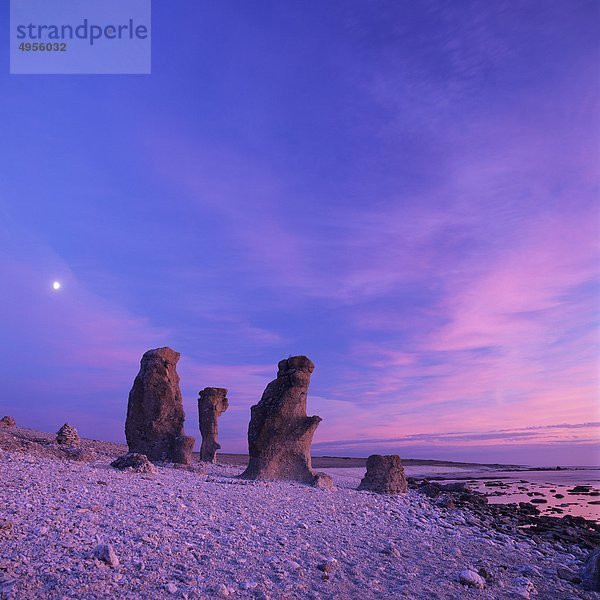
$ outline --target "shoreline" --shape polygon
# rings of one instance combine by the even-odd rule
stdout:
[[[401,458],[403,466],[411,466],[415,465],[424,466],[454,467],[459,468],[471,468],[475,467],[486,468],[516,468],[520,465],[485,464],[479,463],[457,462],[433,459],[419,459]],[[353,468],[366,467],[367,457],[350,457],[320,456],[312,455],[312,463],[314,468]],[[246,465],[248,461],[248,454],[226,453],[217,453],[217,457],[219,461],[225,464],[240,465]]]

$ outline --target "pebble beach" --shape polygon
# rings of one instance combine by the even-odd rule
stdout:
[[[119,471],[109,466],[111,460],[124,450],[120,445],[83,440],[77,457],[65,457],[50,435],[16,428],[0,437],[0,597],[8,599],[125,598],[300,598],[325,599],[354,598],[513,598],[594,599],[600,595],[582,588],[580,575],[591,549],[582,544],[543,540],[524,532],[512,535],[487,527],[478,515],[466,507],[443,508],[414,488],[396,497],[355,490],[355,480],[347,472],[336,478],[336,469],[327,469],[335,481],[333,491],[293,483],[238,480],[243,467],[236,465],[195,463],[183,468],[168,464],[159,465],[155,475]]]

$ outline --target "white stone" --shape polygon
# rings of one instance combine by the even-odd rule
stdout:
[[[466,585],[470,587],[474,587],[478,589],[484,589],[485,585],[484,579],[477,573],[469,569],[465,569],[459,573],[458,577],[460,584]]]

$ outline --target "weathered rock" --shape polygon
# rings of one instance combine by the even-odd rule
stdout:
[[[571,494],[585,494],[590,492],[592,488],[592,486],[586,485],[578,485],[566,491]]]
[[[581,576],[582,586],[588,590],[600,592],[600,548],[598,548],[589,555],[582,570]]]
[[[119,560],[114,550],[110,544],[99,544],[95,549],[93,554],[96,559],[107,564],[107,565],[111,567],[115,567],[119,566]]]
[[[334,489],[334,484],[333,479],[330,475],[323,472],[315,472],[314,475],[313,485],[318,488],[330,490]]]
[[[117,469],[130,472],[143,473],[157,473],[157,469],[148,459],[146,455],[138,453],[131,453],[131,452],[119,457],[111,463],[111,466]]]
[[[228,409],[227,389],[221,388],[208,387],[200,392],[198,402],[199,424],[202,440],[200,455],[201,461],[215,463],[216,461],[216,451],[222,447],[218,442],[218,418]]]
[[[77,430],[72,426],[66,423],[58,430],[56,440],[58,444],[72,446],[80,446],[80,439]]]
[[[458,579],[461,584],[479,589],[484,589],[485,585],[485,580],[477,573],[469,569],[465,569],[458,574]]]
[[[14,418],[10,416],[4,416],[0,421],[0,427],[14,427],[16,426],[16,422]]]
[[[176,437],[173,442],[173,446],[171,458],[171,462],[182,465],[189,465],[192,461],[192,455],[195,439],[191,436],[182,435]]]
[[[540,513],[539,509],[529,502],[519,502],[518,506],[521,511],[525,514],[532,515],[536,515],[540,514]]]
[[[297,356],[282,360],[278,364],[277,378],[268,384],[259,403],[251,407],[251,418],[248,430],[249,454],[249,464],[241,477],[247,479],[272,480],[282,479],[310,483],[315,483],[315,475],[312,471],[310,447],[315,430],[322,419],[318,416],[307,416],[306,411],[307,393],[314,364],[305,356]]]
[[[140,370],[135,379],[129,398],[125,433],[130,452],[144,454],[152,461],[167,461],[185,464],[190,464],[194,439],[184,435],[184,422],[185,418],[182,399],[176,367],[180,354],[167,347],[147,351],[142,357]]]
[[[367,460],[367,471],[359,486],[358,490],[367,490],[383,494],[398,494],[407,492],[407,483],[399,456],[395,455],[370,455]]]
[[[418,491],[430,498],[435,498],[439,496],[442,492],[441,488],[439,484],[435,482],[430,482],[424,479],[420,485],[419,484]]]

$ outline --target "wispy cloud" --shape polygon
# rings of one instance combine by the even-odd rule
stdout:
[[[333,447],[337,445],[341,447],[364,446],[370,443],[400,446],[417,442],[440,443],[447,445],[458,445],[488,443],[493,445],[500,443],[521,443],[525,441],[534,441],[538,443],[570,443],[574,442],[586,443],[593,441],[600,444],[600,421],[591,423],[563,424],[487,431],[469,432],[456,432],[422,433],[393,438],[372,438],[365,440],[348,439],[316,443],[315,447],[324,446]],[[565,440],[565,434],[572,436]]]
[[[388,438],[348,439],[313,443],[314,454],[364,456],[373,452],[399,454],[407,458],[424,458],[454,460],[474,460],[480,462],[497,462],[499,457],[505,462],[546,465],[561,464],[600,466],[600,422],[593,423],[563,424],[546,426],[471,432],[447,432],[412,434],[400,437]],[[502,452],[498,452],[498,448],[502,448]]]

